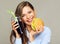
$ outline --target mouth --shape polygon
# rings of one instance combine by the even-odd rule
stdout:
[[[28,19],[27,22],[32,22],[33,19]]]
[[[27,22],[32,22],[33,18],[34,17],[32,17],[28,19]]]
[[[31,20],[26,21],[29,23],[30,23],[33,21]]]

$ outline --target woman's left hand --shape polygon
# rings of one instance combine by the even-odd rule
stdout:
[[[30,33],[33,37],[36,33],[37,34],[43,31],[44,30],[44,26],[40,26],[35,28],[37,29],[35,31],[33,30],[32,29]]]
[[[33,41],[34,39],[34,35],[38,34],[44,30],[44,26],[40,26],[38,27],[37,27],[35,31],[33,30],[31,30],[30,35],[30,41]]]

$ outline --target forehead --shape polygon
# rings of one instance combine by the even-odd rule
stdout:
[[[25,6],[22,10],[22,14],[23,14],[29,11],[33,11],[29,6]]]

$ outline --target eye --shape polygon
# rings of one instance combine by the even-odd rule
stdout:
[[[28,11],[29,15],[31,12],[32,11]]]

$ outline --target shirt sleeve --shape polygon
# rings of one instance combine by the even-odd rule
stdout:
[[[41,44],[50,44],[51,32],[49,28],[46,28],[46,30],[44,36],[42,38]]]
[[[16,44],[22,44],[21,38],[16,38],[15,43]]]

